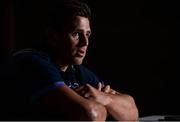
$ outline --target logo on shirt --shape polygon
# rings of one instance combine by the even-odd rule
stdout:
[[[68,87],[72,89],[75,89],[79,87],[80,86],[79,83],[75,82],[70,82],[66,84],[68,85]]]

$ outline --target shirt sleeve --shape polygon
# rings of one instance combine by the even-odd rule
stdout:
[[[56,87],[65,85],[65,83],[59,72],[59,71],[56,66],[52,63],[51,59],[46,55],[36,52],[31,52],[31,51],[29,52],[23,52],[18,54],[14,56],[15,61],[17,65],[17,71],[18,77],[17,84],[19,84],[18,88],[25,93],[23,94],[29,96],[30,96],[31,100],[34,101],[40,96],[43,94],[45,94],[48,90],[53,89]]]

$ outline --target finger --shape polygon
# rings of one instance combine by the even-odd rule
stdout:
[[[98,84],[98,90],[101,91],[102,87],[102,83],[100,81]]]
[[[89,93],[85,93],[84,96],[85,98],[89,98],[90,96],[90,94]]]
[[[116,91],[116,94],[120,95],[121,93]]]
[[[115,91],[115,94],[119,94],[120,96],[121,93],[113,89],[111,89],[111,91]]]
[[[112,89],[111,89],[109,93],[112,94],[116,94],[116,91]]]
[[[103,91],[106,93],[109,93],[110,91],[110,85],[106,85],[108,86],[105,86]]]
[[[101,81],[102,87],[102,88],[106,86],[105,85],[103,81]]]
[[[86,84],[86,87],[92,92],[94,92],[96,89],[92,86],[90,84]]]
[[[84,86],[81,86],[75,89],[76,92],[83,90],[81,89],[84,89]]]

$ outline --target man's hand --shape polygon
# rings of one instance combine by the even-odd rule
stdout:
[[[114,119],[119,120],[137,120],[138,118],[138,110],[135,103],[134,98],[129,95],[121,93],[118,92],[110,88],[110,85],[103,86],[101,83],[99,83],[97,88],[94,87],[88,84],[87,84],[84,86],[77,89],[77,92],[87,99],[96,101],[97,102],[105,106],[109,114],[111,114]]]
[[[100,81],[98,84],[98,90],[109,94],[120,94],[120,93],[110,88],[110,85],[108,85],[104,86]]]
[[[82,86],[75,90],[76,92],[85,98],[91,100],[93,100],[105,106],[106,105],[110,103],[111,101],[111,100],[107,93],[101,91],[101,86],[99,86],[103,84],[99,84],[98,87],[98,89],[97,89],[89,84],[84,85],[86,86]]]

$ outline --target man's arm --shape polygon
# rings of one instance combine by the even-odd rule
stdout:
[[[109,98],[110,96],[112,100],[113,99],[112,103],[106,106],[106,109],[107,107],[109,113],[116,119],[119,120],[120,118],[122,119],[124,118],[126,120],[137,120],[138,118],[138,110],[137,108],[134,100],[133,97],[127,94],[123,94],[116,91],[112,89],[111,89],[110,85],[102,86],[100,82],[98,85],[98,90],[102,91],[109,94]],[[117,105],[121,106],[122,107],[117,107]]]
[[[106,107],[107,112],[115,119],[118,120],[138,120],[138,110],[135,104],[133,97],[129,96],[131,95],[123,94],[119,93],[114,90],[110,89],[110,86],[103,87],[102,91],[99,85],[98,89],[97,89],[88,84],[87,84],[85,89],[85,93],[82,89],[81,95],[88,99],[93,100],[100,103],[101,104]]]
[[[66,115],[68,115],[68,119],[73,120],[98,120],[103,121],[105,120],[107,115],[106,108],[102,105],[94,101],[86,99],[77,94],[77,93],[68,87],[69,86],[64,85],[54,89],[54,90],[49,91],[46,95],[42,96],[39,100],[40,100],[41,104],[49,109],[49,111],[52,111],[58,113],[62,113]],[[61,116],[60,114],[59,116]]]
[[[112,100],[113,101],[105,106],[109,114],[112,115],[113,118],[117,120],[138,120],[138,110],[135,104],[133,97],[129,95],[125,94],[121,94],[115,95],[109,94],[109,96]]]

